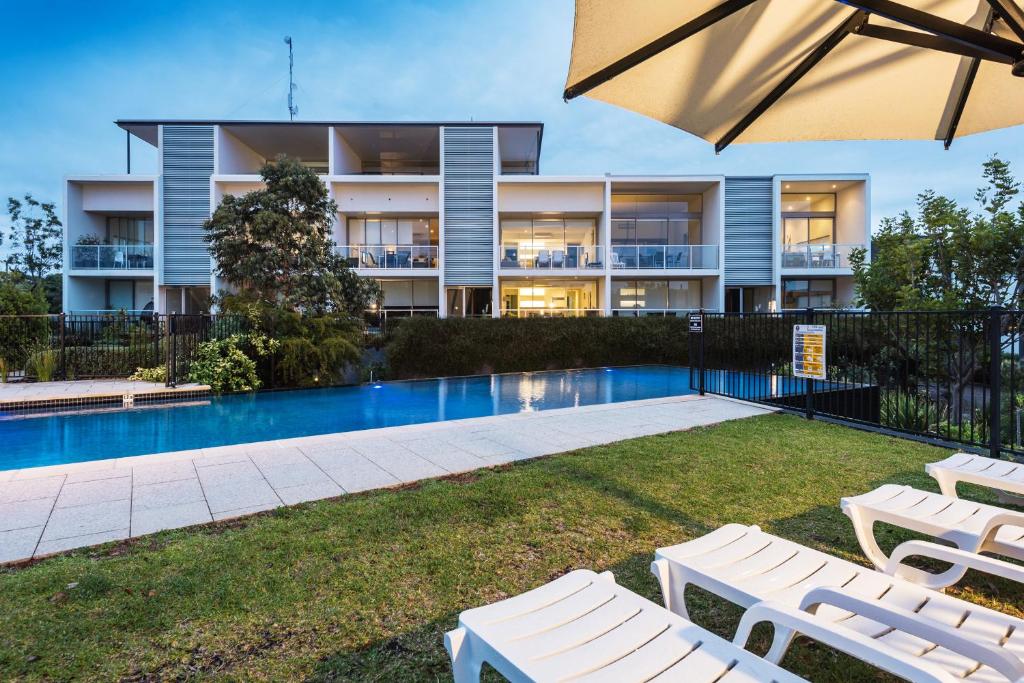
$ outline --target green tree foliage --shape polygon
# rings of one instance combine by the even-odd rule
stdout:
[[[314,171],[291,159],[282,156],[260,169],[266,187],[238,197],[226,195],[206,225],[206,240],[217,263],[218,275],[236,290],[252,300],[266,305],[279,306],[308,315],[335,313],[360,314],[380,298],[380,288],[373,280],[359,277],[335,251],[330,233],[337,209],[324,184]]]
[[[916,216],[907,211],[894,218],[886,218],[875,236],[873,259],[868,263],[865,250],[857,250],[851,258],[860,304],[875,310],[977,310],[996,305],[1020,309],[1024,301],[1024,205],[1016,200],[1021,185],[1013,176],[1008,163],[994,156],[983,164],[984,186],[977,191],[978,211],[962,207],[954,200],[929,190],[918,195]]]
[[[63,251],[61,223],[57,216],[54,203],[40,202],[29,193],[20,200],[9,196],[7,206],[10,221],[9,232],[9,254],[5,259],[6,270],[19,273],[25,277],[33,290],[41,290],[44,286],[44,279],[47,274],[61,270]]]
[[[42,316],[48,312],[47,303],[41,292],[32,290],[24,285],[22,279],[11,273],[0,273],[0,357],[10,369],[24,369],[32,350],[49,341],[49,323],[45,317],[22,317],[25,316]]]

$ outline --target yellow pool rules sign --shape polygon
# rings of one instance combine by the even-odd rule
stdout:
[[[793,338],[793,373],[795,377],[822,380],[826,380],[826,325],[794,325]]]

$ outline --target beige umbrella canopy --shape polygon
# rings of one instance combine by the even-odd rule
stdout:
[[[584,94],[673,125],[714,143],[718,152],[731,143],[786,141],[872,139],[939,139],[948,146],[955,137],[1024,123],[1024,13],[1014,0],[841,0],[577,0],[573,47],[565,94],[567,100]]]

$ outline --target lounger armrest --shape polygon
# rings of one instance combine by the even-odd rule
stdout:
[[[836,588],[821,587],[809,591],[800,603],[800,609],[814,613],[821,604],[829,605],[851,612],[935,644],[989,666],[1012,682],[1024,678],[1024,662],[1004,648],[981,643],[966,637],[951,626],[930,620],[908,610],[863,599]]]
[[[838,650],[904,679],[922,683],[954,683],[954,677],[936,665],[908,655],[855,631],[814,616],[807,612],[770,601],[762,601],[746,609],[732,642],[739,647],[745,647],[754,626],[762,622],[770,622],[775,629],[787,629]]]
[[[885,574],[907,579],[907,568],[903,564],[908,557],[919,556],[947,562],[973,569],[1024,584],[1024,567],[994,558],[922,540],[913,540],[902,543],[894,549],[885,568]],[[943,586],[925,584],[926,587],[937,589]]]

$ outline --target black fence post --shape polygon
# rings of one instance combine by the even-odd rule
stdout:
[[[165,385],[168,387],[174,387],[175,383],[173,362],[174,354],[172,347],[172,329],[174,317],[174,313],[168,313],[165,317],[164,333],[165,331],[166,377]]]
[[[59,315],[59,329],[60,351],[60,375],[63,380],[67,380],[65,333],[65,313],[61,312]]]
[[[990,457],[998,459],[1001,455],[1001,372],[1002,350],[1002,310],[999,306],[990,308],[989,315],[989,351],[990,355],[989,406],[989,439]]]
[[[805,418],[809,420],[814,420],[814,379],[805,376]],[[806,318],[805,323],[812,326],[814,322],[814,308],[808,307],[805,313]],[[826,360],[823,358],[823,365]]]
[[[700,311],[701,325],[701,331],[698,337],[699,382],[699,395],[704,396],[705,392],[705,345],[704,312],[702,308]]]

